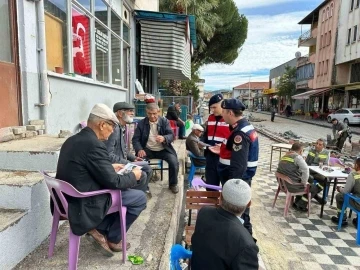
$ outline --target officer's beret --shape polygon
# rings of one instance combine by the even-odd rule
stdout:
[[[114,103],[113,110],[115,112],[117,112],[119,110],[127,110],[134,109],[136,108],[132,105],[126,102],[119,102],[115,104]]]
[[[225,99],[221,105],[222,108],[224,109],[228,109],[239,110],[243,111],[247,108],[245,106],[240,100],[236,99]]]
[[[214,95],[210,98],[209,103],[209,107],[214,104],[219,102],[223,100],[223,96],[221,94],[218,94]]]

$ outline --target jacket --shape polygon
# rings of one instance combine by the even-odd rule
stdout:
[[[123,133],[123,130],[125,130],[125,127],[121,127],[117,125],[116,125],[113,132],[110,136],[107,141],[104,141],[104,142],[109,153],[110,159],[112,163],[115,163],[126,164],[130,161],[131,162],[135,160],[136,159],[135,155],[134,155],[128,151],[127,147]]]
[[[231,127],[232,131],[228,139],[223,142],[220,149],[220,158],[218,168],[219,173],[223,175],[224,179],[228,179],[239,178],[245,180],[250,180],[255,175],[258,162],[259,146],[257,133],[252,125],[244,118],[242,118]]]
[[[320,153],[316,152],[315,148],[311,148],[309,151],[305,161],[310,166],[318,166],[319,164],[319,162],[324,162],[322,163],[327,164],[329,160],[329,151],[325,149],[323,149]]]
[[[309,170],[308,166],[302,156],[295,152],[287,152],[281,159],[278,165],[277,172],[281,173],[287,176],[295,183],[301,183],[306,184],[308,180],[309,176]]]
[[[135,130],[134,135],[132,139],[132,143],[136,154],[141,150],[145,150],[146,146],[150,132],[150,126],[148,116],[139,122]],[[158,117],[158,131],[159,135],[164,136],[165,140],[163,144],[165,150],[176,155],[176,152],[171,143],[173,142],[174,138],[174,134],[167,119],[163,117]]]
[[[190,151],[195,156],[200,157],[204,157],[204,149],[199,147],[198,142],[198,138],[192,133],[190,133],[186,140],[186,150]],[[194,159],[194,165],[197,166],[205,166],[206,162],[206,160]]]
[[[134,173],[130,173],[125,175],[120,175],[116,173],[109,158],[109,154],[103,142],[98,139],[92,129],[86,127],[75,135],[67,139],[61,148],[57,168],[56,178],[68,182],[80,192],[87,192],[105,189],[127,189],[136,185],[137,183]],[[87,198],[76,198],[68,197],[68,214],[70,226],[75,235],[82,235],[98,226],[104,218],[111,205],[111,198],[109,194],[105,194]]]
[[[259,250],[250,234],[237,217],[221,208],[206,206],[199,210],[194,233],[192,237],[192,247],[191,270],[252,270],[258,269],[258,254]]]
[[[222,116],[216,116],[212,114],[208,117],[208,119],[207,123],[203,136],[203,141],[208,144],[213,146],[216,144],[222,143],[223,141],[229,137],[230,133],[229,126],[224,120]]]

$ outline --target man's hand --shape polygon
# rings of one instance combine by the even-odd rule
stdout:
[[[214,146],[208,147],[209,150],[214,153],[219,155],[220,154],[220,150],[221,144],[217,144]]]
[[[132,171],[135,175],[136,180],[139,181],[141,176],[142,171],[141,170],[139,167],[135,167]]]
[[[157,137],[156,135],[156,142],[161,143],[163,143],[165,140],[166,139],[162,136],[158,135]]]
[[[136,157],[134,161],[143,161],[143,159],[139,157]]]
[[[112,164],[113,167],[116,172],[117,172],[124,168],[126,166],[123,164]]]
[[[146,152],[144,150],[140,150],[137,154],[138,157],[142,158],[146,156]]]
[[[343,131],[338,131],[338,135],[340,136],[341,135]]]

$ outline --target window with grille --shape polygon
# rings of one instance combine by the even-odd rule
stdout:
[[[351,70],[350,83],[360,82],[360,63],[357,63],[352,65]]]

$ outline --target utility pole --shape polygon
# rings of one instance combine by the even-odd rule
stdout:
[[[249,96],[248,109],[250,112],[250,108],[251,96],[251,88],[250,88],[251,74],[249,77]]]

